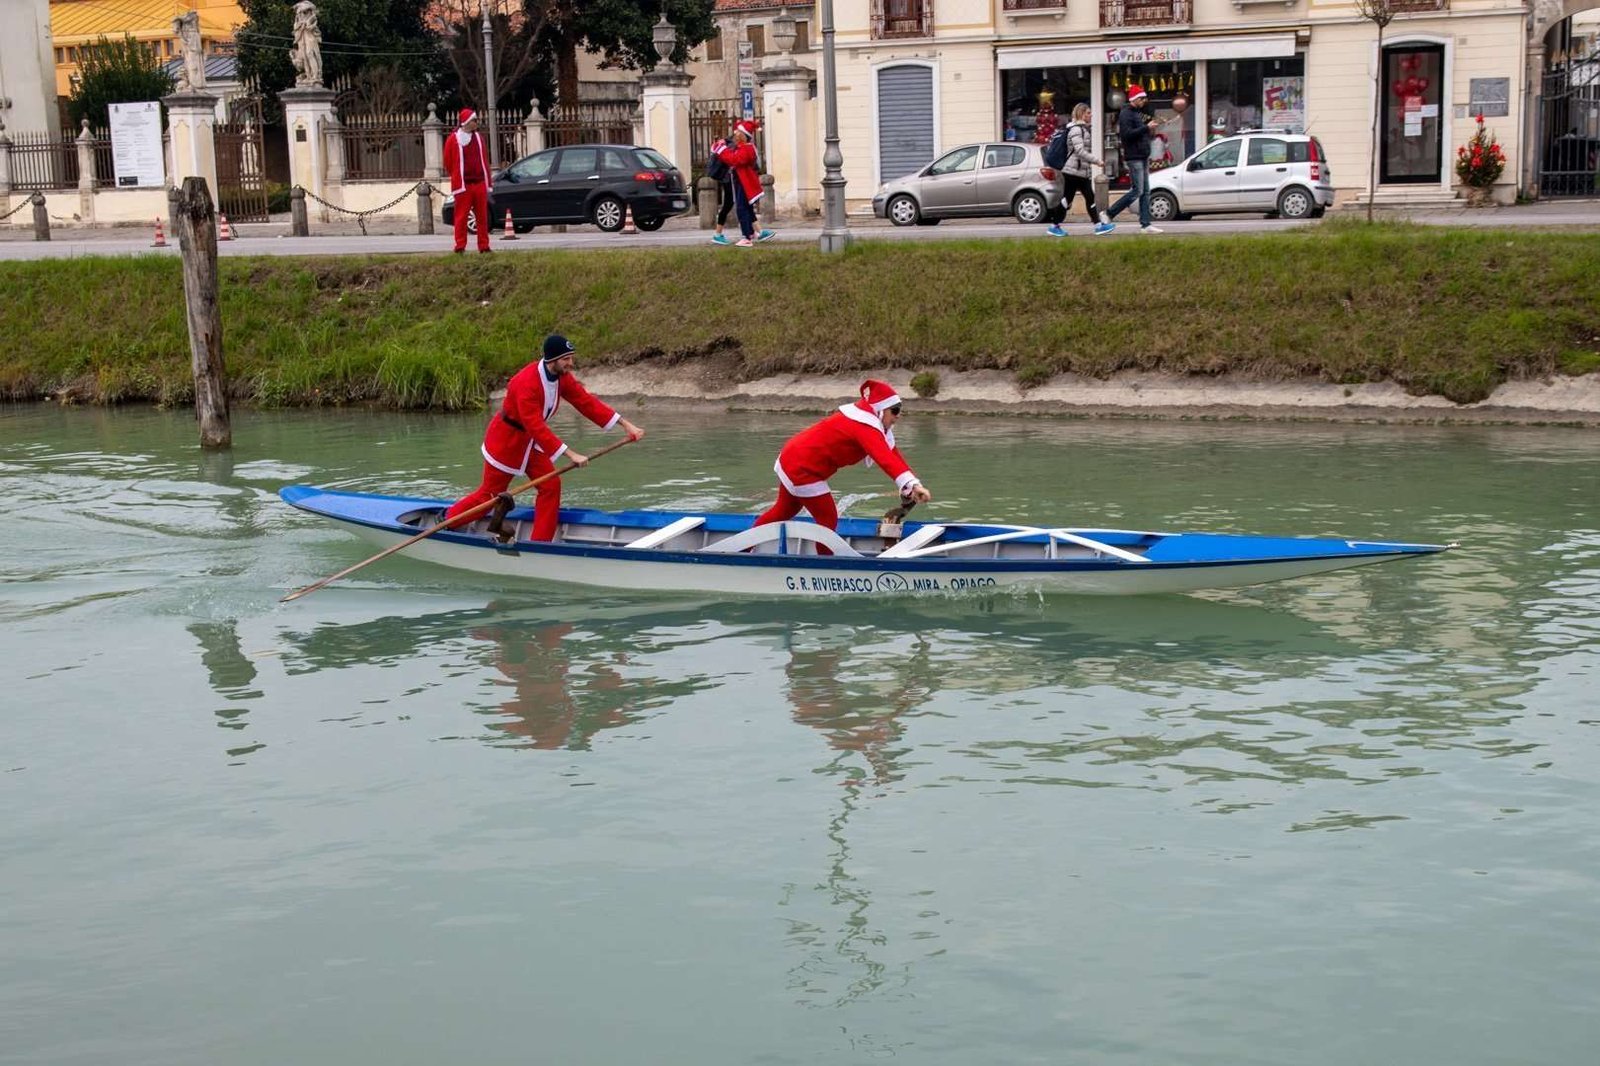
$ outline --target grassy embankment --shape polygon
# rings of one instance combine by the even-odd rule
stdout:
[[[692,249],[467,256],[223,260],[224,351],[236,395],[263,405],[374,403],[407,408],[472,405],[524,362],[547,330],[574,337],[584,362],[673,361],[714,354],[718,371],[744,379],[778,371],[827,371],[892,365],[916,370],[1000,368],[1031,386],[1067,370],[1096,376],[1127,368],[1207,375],[1231,371],[1262,379],[1312,378],[1341,383],[1387,380],[1463,402],[1479,400],[1507,378],[1600,371],[1600,235],[1498,232],[1339,224],[1302,232],[1260,236],[860,244],[844,257],[823,258],[809,248]],[[181,279],[175,259],[105,259],[0,264],[0,396],[20,399],[54,395],[86,402],[186,402],[190,391]]]

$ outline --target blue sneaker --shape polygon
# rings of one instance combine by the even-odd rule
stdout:
[[[1100,222],[1095,226],[1093,231],[1095,235],[1105,235],[1110,233],[1116,229],[1116,224],[1109,222]]]
[[[712,236],[711,241],[716,244],[721,245],[728,245],[732,243],[726,235],[721,233],[719,233]]]
[[[775,231],[768,229],[762,229],[756,237],[756,242],[763,242],[771,239],[776,236]]]
[[[1055,237],[1063,237],[1067,236],[1066,231],[1058,224],[1051,224],[1045,231],[1048,236]]]

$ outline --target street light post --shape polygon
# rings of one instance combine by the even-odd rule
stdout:
[[[485,91],[490,163],[491,171],[498,171],[500,166],[499,152],[500,148],[497,133],[495,81],[492,45],[493,32],[490,16],[490,5],[486,2],[482,6],[482,27],[484,52]]]
[[[824,175],[821,179],[824,223],[819,243],[822,253],[843,252],[851,243],[845,215],[845,179],[842,174],[843,157],[839,147],[833,0],[822,0],[822,24],[824,77],[826,82]]]

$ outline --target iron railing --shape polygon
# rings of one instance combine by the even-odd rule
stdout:
[[[58,134],[21,132],[11,136],[10,157],[12,188],[16,191],[35,191],[78,187],[81,174],[77,136],[66,133]],[[91,149],[93,157],[95,187],[115,187],[114,163],[109,132],[105,130],[92,131]]]
[[[933,37],[934,0],[872,0],[871,19],[871,35],[873,39],[912,38]]]
[[[1396,13],[1425,13],[1441,11],[1446,11],[1450,9],[1450,0],[1390,0],[1390,9]]]
[[[1141,27],[1179,25],[1189,25],[1192,20],[1192,0],[1100,0],[1100,24],[1102,28]]]
[[[633,116],[637,106],[631,101],[596,101],[575,105],[557,105],[550,108],[543,121],[543,139],[546,147],[589,143],[612,144],[632,144],[634,140]]]
[[[426,116],[421,114],[386,114],[382,115],[351,115],[343,119],[341,134],[346,180],[414,180],[424,176],[425,156],[422,124]]]
[[[1049,10],[1067,7],[1067,0],[1003,0],[1003,10],[1008,12],[1042,10]]]

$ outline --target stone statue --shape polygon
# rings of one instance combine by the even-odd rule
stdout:
[[[205,67],[198,12],[192,10],[172,19],[173,32],[178,37],[182,63],[177,77],[176,88],[178,92],[197,92],[203,90],[206,84]]]
[[[321,38],[316,5],[310,0],[299,0],[294,9],[292,62],[296,71],[296,87],[323,88],[320,49]]]

